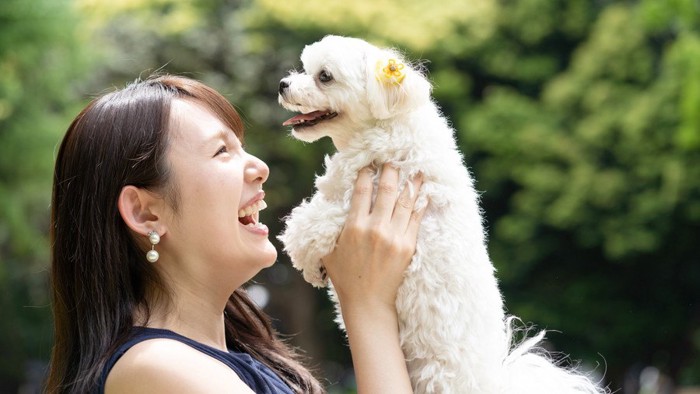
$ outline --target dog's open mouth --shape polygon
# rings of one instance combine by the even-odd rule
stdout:
[[[339,114],[337,112],[325,111],[314,111],[309,113],[297,115],[289,119],[282,124],[285,126],[292,125],[296,129],[313,126],[323,121],[331,119],[337,116]]]

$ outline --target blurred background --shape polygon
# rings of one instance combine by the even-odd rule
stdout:
[[[425,59],[435,98],[455,127],[460,147],[481,191],[492,261],[497,268],[508,311],[539,328],[550,329],[547,347],[569,355],[620,393],[697,393],[700,383],[700,4],[699,0],[406,0],[399,2],[380,0],[247,0],[0,0],[0,393],[38,393],[52,344],[48,273],[49,255],[48,232],[52,167],[58,143],[73,117],[93,97],[159,70],[198,78],[221,92],[240,110],[247,124],[246,149],[266,161],[271,169],[263,220],[277,235],[283,218],[293,206],[312,194],[314,174],[322,174],[322,156],[334,152],[329,140],[310,145],[293,140],[281,123],[291,115],[276,104],[278,80],[292,69],[301,67],[298,57],[304,46],[330,33],[362,37],[378,45],[398,47],[411,59]],[[276,328],[303,350],[331,393],[354,393],[350,356],[343,336],[332,321],[333,310],[324,293],[306,284],[281,252],[278,263],[256,277],[248,290],[275,320]]]

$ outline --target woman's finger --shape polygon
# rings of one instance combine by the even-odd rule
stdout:
[[[408,181],[397,199],[392,216],[392,224],[395,229],[402,232],[405,231],[410,219],[411,215],[414,210],[416,200],[417,200],[420,188],[422,184],[422,174],[417,174]]]
[[[369,167],[365,167],[359,171],[355,184],[350,204],[350,210],[348,214],[348,218],[353,218],[359,215],[364,215],[369,214],[371,206],[371,201],[373,189],[373,181],[374,171]]]
[[[424,207],[419,210],[415,212],[415,210],[411,212],[408,224],[406,228],[406,232],[407,238],[413,242],[417,239],[417,237],[421,222],[424,215],[428,208],[429,203]]]
[[[398,184],[399,174],[397,169],[386,162],[382,167],[382,171],[377,188],[377,194],[372,214],[377,220],[384,221],[389,221],[391,218],[397,198],[398,192]]]

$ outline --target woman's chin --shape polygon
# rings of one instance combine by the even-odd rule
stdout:
[[[265,260],[264,267],[267,268],[273,265],[277,260],[278,254],[276,249],[272,243],[268,241],[268,247],[265,249],[264,254]]]

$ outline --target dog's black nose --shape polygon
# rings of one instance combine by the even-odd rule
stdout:
[[[279,86],[279,91],[278,89],[279,94],[283,94],[285,89],[289,87],[289,81],[288,83],[285,79],[281,80]]]

